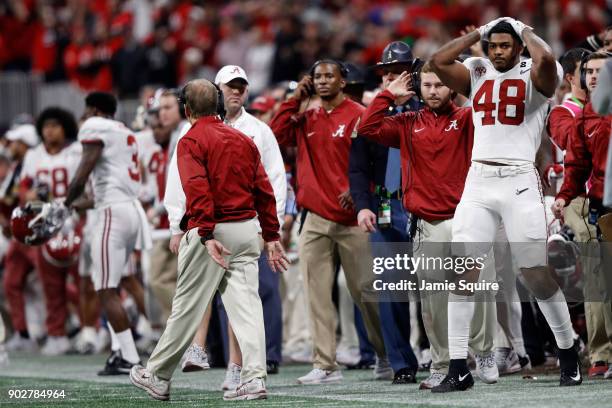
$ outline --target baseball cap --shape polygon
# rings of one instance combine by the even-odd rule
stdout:
[[[215,78],[215,84],[219,85],[220,84],[226,84],[234,79],[240,78],[244,80],[248,85],[248,79],[245,71],[240,67],[236,65],[226,65],[219,70]]]
[[[9,130],[6,134],[7,140],[12,141],[20,141],[29,146],[29,147],[33,147],[37,145],[39,141],[35,126],[30,124],[22,124],[24,125],[19,125]]]
[[[265,113],[273,109],[276,103],[275,99],[269,96],[260,96],[255,98],[249,107],[249,110],[253,111],[257,111]]]

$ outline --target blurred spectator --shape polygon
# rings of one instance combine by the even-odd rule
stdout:
[[[269,123],[275,111],[276,100],[270,96],[259,96],[253,100],[253,102],[249,105],[248,112],[260,120],[267,124]]]
[[[136,97],[144,84],[147,83],[147,74],[143,75],[143,67],[145,67],[147,62],[146,55],[146,48],[134,38],[132,30],[128,28],[125,31],[125,41],[123,45],[114,55],[111,62],[114,86],[118,89],[119,97]]]
[[[151,43],[146,51],[146,65],[148,68],[148,81],[151,83],[158,83],[168,88],[175,87],[177,83],[177,62],[176,43],[175,39],[171,37],[168,27],[164,25],[158,25],[155,29]]]
[[[329,57],[367,66],[377,63],[384,45],[398,39],[413,45],[415,56],[424,59],[466,25],[479,25],[504,14],[517,17],[537,30],[559,56],[568,48],[579,46],[594,51],[602,47],[610,19],[605,0],[573,0],[555,1],[515,0],[508,2],[488,0],[384,2],[376,3],[354,0],[339,7],[337,2],[297,2],[264,0],[213,2],[179,0],[163,1],[108,0],[62,2],[56,1],[8,0],[0,3],[0,70],[30,70],[41,73],[48,82],[67,78],[83,89],[116,89],[121,96],[133,97],[145,81],[171,87],[193,78],[210,77],[222,65],[241,65],[250,72],[252,95],[260,94],[271,84],[296,79],[318,59]],[[375,78],[367,76],[368,89],[375,86]],[[109,65],[112,57],[112,78]]]

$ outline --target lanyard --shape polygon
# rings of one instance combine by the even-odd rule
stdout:
[[[575,103],[582,109],[584,109],[584,104],[577,98],[573,96],[569,98]]]

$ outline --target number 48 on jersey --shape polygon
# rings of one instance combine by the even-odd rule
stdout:
[[[473,108],[474,112],[483,112],[482,122],[482,126],[495,125],[497,119],[501,124],[518,126],[524,121],[525,107],[526,83],[521,79],[506,79],[499,84],[499,102],[493,102],[495,80],[489,79],[484,82],[475,94],[473,100]]]

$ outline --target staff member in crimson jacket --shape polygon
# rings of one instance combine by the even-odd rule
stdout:
[[[313,78],[306,76],[301,80],[293,96],[282,104],[270,125],[280,145],[297,146],[297,203],[308,212],[299,239],[300,267],[305,279],[309,298],[314,349],[314,370],[297,380],[302,384],[316,384],[341,381],[342,375],[336,364],[336,312],[332,299],[332,291],[335,274],[335,253],[339,255],[351,294],[361,311],[369,338],[375,349],[379,361],[387,365],[385,348],[382,338],[377,304],[373,302],[363,302],[362,292],[373,281],[372,264],[367,234],[357,226],[356,215],[350,199],[348,173],[349,155],[356,124],[364,108],[343,94],[346,71],[342,64],[333,60],[324,60],[316,62],[311,70]],[[321,107],[300,112],[300,104],[309,97],[309,92],[312,88],[321,99]]]
[[[130,377],[135,386],[146,390],[154,399],[169,400],[170,378],[194,335],[205,311],[215,292],[219,290],[243,355],[243,366],[240,385],[234,390],[227,391],[224,396],[225,400],[266,398],[266,352],[262,306],[258,293],[258,259],[260,254],[257,222],[254,217],[258,216],[270,266],[274,271],[286,270],[287,261],[280,243],[279,228],[273,191],[262,164],[258,150],[250,138],[223,123],[217,115],[218,89],[208,80],[195,80],[188,83],[183,92],[185,96],[185,112],[192,126],[178,144],[177,156],[180,178],[186,198],[186,211],[181,225],[186,232],[181,241],[178,262],[179,267],[177,287],[166,328],[147,364],[147,368],[136,366],[132,369]]]
[[[600,116],[593,108],[592,102],[588,102],[584,108],[582,118],[576,121],[577,126],[569,129],[569,141],[565,158],[565,175],[563,184],[552,207],[555,217],[560,218],[566,210],[564,209],[573,199],[586,192],[589,202],[589,212],[595,219],[589,222],[596,224],[598,240],[606,243],[601,246],[602,259],[601,272],[595,276],[585,275],[585,305],[587,309],[590,354],[592,366],[589,370],[589,377],[602,375],[606,378],[612,378],[612,366],[609,365],[612,333],[609,323],[612,319],[612,308],[610,300],[612,296],[612,279],[610,275],[610,267],[612,260],[610,245],[612,238],[612,210],[602,204],[603,199],[606,164],[610,141],[612,115]],[[600,70],[611,56],[607,53],[599,52],[588,55],[584,68],[589,95],[595,90]]]
[[[418,233],[414,240],[417,243],[451,243],[452,220],[462,194],[470,163],[473,140],[473,127],[471,117],[471,108],[456,106],[452,101],[453,92],[445,86],[426,62],[420,73],[421,82],[420,91],[426,106],[420,110],[387,117],[388,108],[399,98],[411,97],[415,94],[410,88],[410,73],[404,72],[383,91],[376,96],[363,115],[358,130],[359,135],[387,146],[400,149],[402,178],[403,204],[408,211],[418,217]],[[421,383],[420,389],[429,389],[439,384],[444,377],[449,364],[447,325],[447,312],[448,292],[435,293],[421,292],[423,322],[429,340],[432,357],[431,376]],[[495,324],[495,309],[488,303],[478,302],[470,345],[476,352],[476,359],[492,353]],[[415,257],[423,253],[428,257],[450,257],[450,249],[440,244],[415,245]],[[417,270],[418,279],[444,281],[443,271]]]

